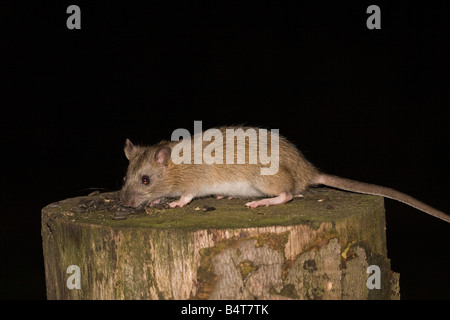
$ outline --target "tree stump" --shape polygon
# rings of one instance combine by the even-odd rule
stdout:
[[[321,188],[312,190],[303,198],[296,198],[288,204],[252,210],[244,207],[245,200],[207,198],[194,200],[191,204],[183,208],[170,209],[163,205],[136,210],[126,215],[119,215],[118,192],[106,193],[64,200],[46,206],[42,211],[42,236],[48,299],[399,299],[399,275],[391,271],[386,246],[384,205],[383,198]]]

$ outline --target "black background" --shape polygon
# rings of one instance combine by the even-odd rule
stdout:
[[[181,2],[157,1],[111,1],[54,1],[27,3],[4,1],[0,3],[0,49],[2,169],[1,276],[0,299],[45,299],[45,282],[40,231],[40,209],[49,203],[70,197],[88,194],[93,188],[120,189],[127,163],[123,153],[123,141],[129,137],[133,142],[150,144],[169,138],[175,128],[185,128],[193,132],[193,120],[203,120],[203,129],[228,124],[245,124],[277,129],[299,147],[308,159],[323,171],[349,178],[388,186],[405,192],[445,212],[450,212],[447,183],[449,159],[450,53],[449,3],[444,1],[419,4],[405,1],[395,3],[373,2],[381,7],[381,30],[368,30],[366,9],[372,2],[348,1],[303,3],[298,1],[268,2],[189,1]],[[449,299],[450,274],[449,269],[450,225],[405,205],[386,200],[388,251],[393,270],[401,273],[401,294],[404,299]],[[68,30],[66,7],[75,3],[81,7],[81,30]]]

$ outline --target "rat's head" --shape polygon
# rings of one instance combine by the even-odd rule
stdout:
[[[167,168],[170,159],[171,151],[170,147],[162,143],[155,146],[146,147],[136,146],[127,138],[124,148],[125,155],[129,161],[129,165],[127,171],[124,184],[121,191],[120,196],[123,205],[133,207],[137,207],[157,198],[160,193],[161,182],[164,178],[163,176],[164,172]]]

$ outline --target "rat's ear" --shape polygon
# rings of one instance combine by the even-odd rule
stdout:
[[[158,148],[155,154],[155,159],[158,165],[162,167],[167,167],[171,156],[171,151],[170,147],[166,146],[162,146]]]
[[[136,148],[133,144],[129,139],[126,139],[124,148],[124,152],[127,159],[130,160],[133,158],[136,153]]]

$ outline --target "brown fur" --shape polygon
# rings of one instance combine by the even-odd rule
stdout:
[[[155,159],[157,149],[162,146],[174,147],[179,141],[164,141],[152,146],[145,147],[139,146],[125,147],[125,152],[131,154],[129,167],[127,173],[127,179],[122,191],[122,198],[124,203],[132,206],[153,200],[160,197],[177,197],[183,194],[190,193],[195,195],[204,186],[205,182],[223,183],[228,182],[237,182],[247,180],[258,190],[261,196],[275,196],[283,192],[295,194],[301,193],[307,188],[312,177],[316,175],[317,171],[302,155],[295,147],[283,137],[279,136],[279,168],[277,173],[273,175],[260,175],[260,167],[267,167],[271,164],[264,165],[259,162],[259,155],[257,164],[249,164],[249,138],[246,139],[245,150],[245,164],[237,164],[237,142],[235,138],[234,164],[205,164],[194,164],[194,137],[191,136],[191,164],[175,164],[170,160],[167,167],[162,168],[157,165]],[[226,129],[255,129],[258,137],[258,128],[240,127],[223,127],[219,129],[223,136],[223,143],[226,141]],[[143,174],[150,176],[151,182],[149,186],[142,185],[141,178]],[[267,131],[267,148],[269,155],[271,148],[271,132]],[[223,162],[226,163],[226,147],[223,151]],[[211,141],[203,141],[203,148],[209,145]],[[256,154],[259,154],[259,143],[256,147]],[[229,194],[220,194],[225,196]],[[236,197],[236,194],[230,194]]]
[[[245,164],[237,164],[238,148],[235,140],[234,159],[234,164],[226,164],[226,147],[223,148],[223,164],[208,164],[204,162],[200,164],[194,164],[194,136],[191,136],[191,164],[174,164],[170,157],[170,152],[179,141],[162,141],[156,145],[147,147],[135,146],[127,139],[124,150],[127,157],[130,161],[127,173],[127,178],[121,192],[122,204],[134,207],[151,202],[163,197],[181,197],[179,202],[173,205],[185,205],[193,198],[201,196],[214,195],[239,197],[244,196],[265,196],[276,197],[282,195],[283,203],[292,199],[292,195],[302,193],[311,186],[321,184],[353,192],[378,195],[400,201],[450,223],[450,217],[444,213],[429,206],[403,193],[384,187],[320,173],[312,164],[308,162],[297,148],[284,138],[279,135],[279,146],[278,153],[279,164],[278,173],[271,175],[261,175],[261,168],[270,166],[261,164],[259,157],[259,142],[255,145],[249,143],[249,139],[245,139]],[[255,130],[258,138],[258,128],[240,127],[221,127],[224,146],[226,141],[226,129],[232,129]],[[257,164],[249,164],[249,154],[250,147],[256,148]],[[271,150],[271,133],[267,130],[267,151]],[[147,176],[151,179],[149,184],[142,184],[143,176]],[[210,141],[203,141],[202,150],[209,145]]]

